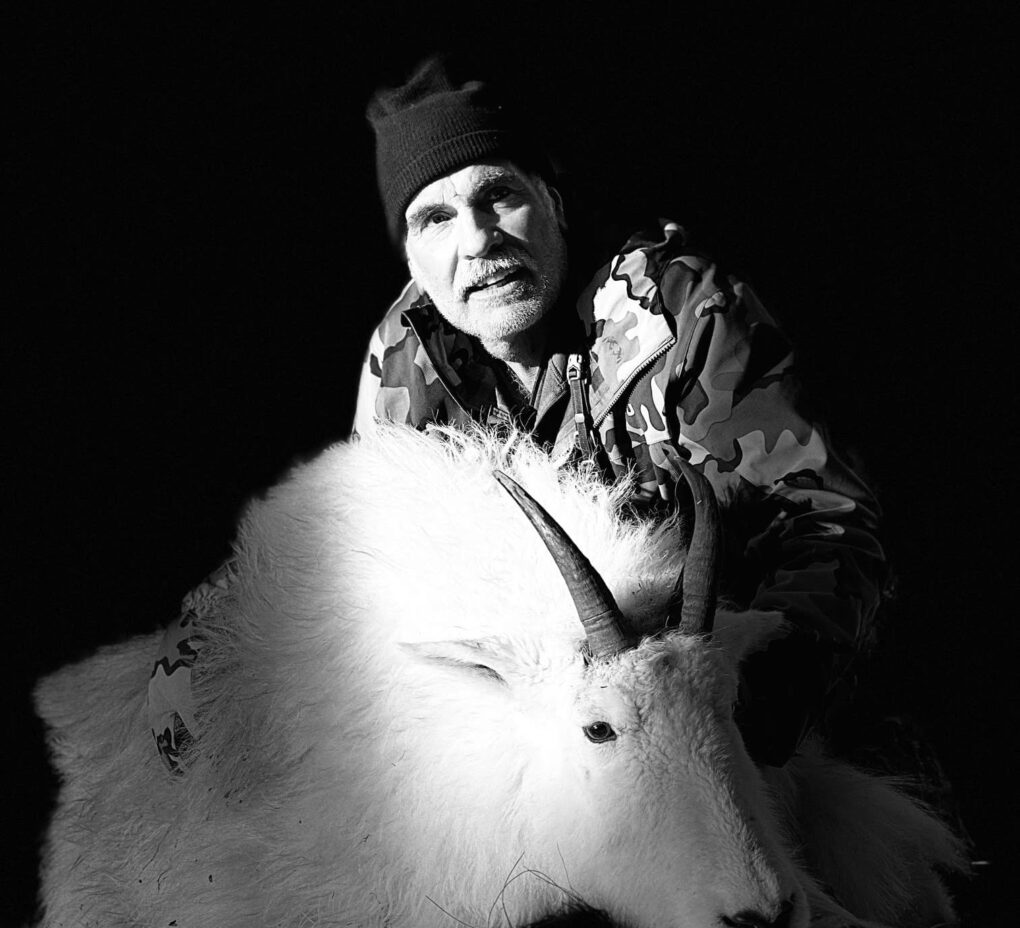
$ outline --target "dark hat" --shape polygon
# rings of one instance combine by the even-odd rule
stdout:
[[[511,159],[521,167],[551,179],[553,172],[547,156],[534,136],[524,129],[516,115],[492,85],[476,80],[457,85],[448,74],[448,62],[440,56],[424,60],[402,87],[378,90],[367,107],[367,115],[376,135],[377,178],[390,235],[397,241],[402,235],[405,208],[419,191],[433,181],[467,165],[490,159]]]

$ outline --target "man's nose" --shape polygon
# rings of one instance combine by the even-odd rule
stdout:
[[[503,241],[503,234],[498,225],[498,218],[490,213],[478,210],[466,210],[458,218],[458,243],[460,256],[465,259],[485,257],[490,251],[499,247]]]

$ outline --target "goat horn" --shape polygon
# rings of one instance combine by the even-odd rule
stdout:
[[[711,633],[714,618],[718,583],[718,566],[722,543],[720,514],[714,491],[706,477],[685,460],[678,458],[678,463],[691,492],[694,503],[695,523],[690,545],[680,577],[676,585],[666,624],[666,628],[678,628],[682,633],[690,635],[707,635]]]
[[[610,657],[632,646],[636,639],[607,586],[586,557],[562,528],[532,496],[503,472],[494,471],[495,478],[520,507],[542,539],[557,565],[570,593],[587,638],[588,648],[592,656],[602,658]]]

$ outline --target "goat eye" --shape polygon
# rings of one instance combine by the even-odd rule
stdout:
[[[603,721],[597,721],[585,726],[582,729],[586,738],[594,743],[601,743],[614,740],[616,739],[616,734],[612,727],[607,723]]]

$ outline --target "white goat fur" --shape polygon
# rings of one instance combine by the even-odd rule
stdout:
[[[43,870],[43,926],[289,925],[428,926],[523,924],[578,898],[633,925],[710,925],[745,908],[768,912],[793,894],[840,924],[859,924],[817,886],[828,885],[857,918],[906,925],[951,919],[951,908],[930,866],[958,867],[958,846],[943,827],[889,785],[809,753],[764,780],[747,758],[729,715],[738,659],[777,629],[774,617],[751,623],[720,615],[712,642],[673,633],[588,668],[577,647],[583,634],[561,576],[533,529],[491,475],[496,466],[512,475],[550,511],[592,561],[632,623],[647,634],[659,630],[682,557],[678,525],[651,527],[618,516],[630,488],[557,468],[529,442],[383,428],[359,442],[333,446],[247,508],[235,546],[239,576],[216,615],[204,623],[195,684],[200,729],[183,777],[164,771],[147,728],[144,692],[159,633],[115,645],[42,681],[36,695],[63,784],[46,846]],[[582,725],[606,719],[619,736],[605,745],[585,740]],[[791,925],[805,925],[808,907],[801,900]]]

